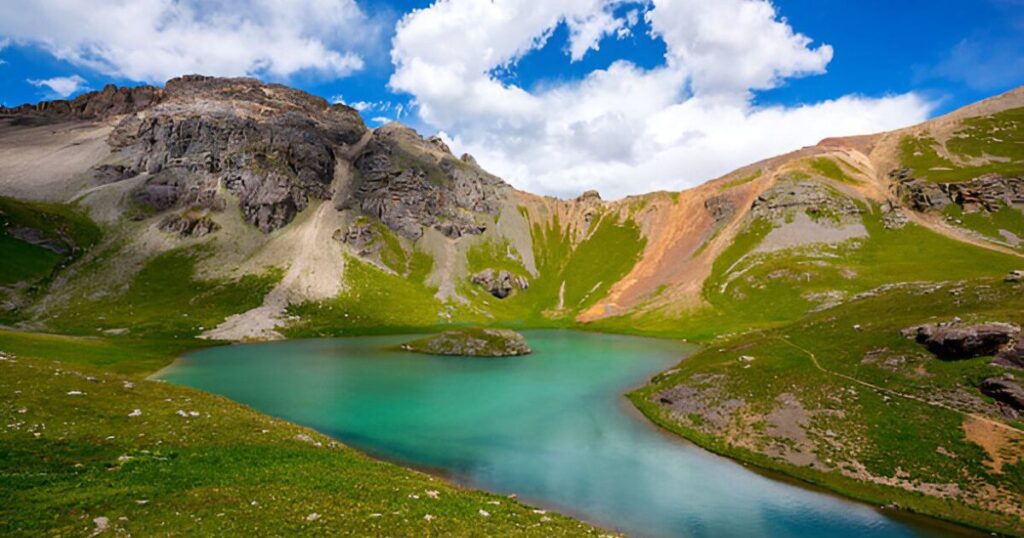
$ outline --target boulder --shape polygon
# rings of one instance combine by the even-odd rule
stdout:
[[[400,350],[439,355],[445,355],[479,357],[503,357],[524,355],[532,352],[525,339],[522,335],[511,330],[470,328],[451,330],[429,337],[413,341],[400,346]]]
[[[368,256],[380,251],[384,247],[379,233],[372,223],[363,219],[358,219],[350,224],[344,234],[340,229],[335,232],[334,238],[350,246],[357,251],[360,256]]]
[[[1004,279],[1005,282],[1010,283],[1020,283],[1024,282],[1024,270],[1012,270],[1008,274]]]
[[[516,291],[529,289],[529,281],[524,277],[505,270],[486,269],[472,276],[471,282],[484,288],[493,296],[500,299],[504,299]]]
[[[887,200],[881,204],[880,208],[882,216],[883,226],[887,229],[895,230],[904,228],[909,223],[909,219],[902,211],[897,203]]]
[[[999,366],[1024,369],[1024,340],[1018,340],[1015,345],[1006,347],[996,355],[995,359],[992,364]]]
[[[166,217],[158,224],[158,228],[163,231],[185,237],[203,237],[212,233],[220,229],[220,226],[208,216],[196,216],[172,214]]]
[[[709,198],[704,203],[705,209],[709,212],[716,223],[719,223],[731,219],[735,213],[737,208],[730,198],[726,195],[717,195]]]
[[[907,328],[900,332],[906,337],[912,338],[926,347],[939,358],[945,360],[956,360],[982,356],[995,355],[1005,346],[1016,339],[1020,333],[1020,327],[1012,324],[999,322],[968,325],[957,322],[936,323]]]
[[[1024,388],[1011,377],[1007,376],[988,378],[983,380],[979,387],[980,391],[984,394],[996,400],[1000,405],[1000,409],[1007,418],[1018,419],[1024,411]]]
[[[441,137],[434,135],[436,136],[431,136],[426,139],[427,143],[433,146],[440,151],[445,152],[443,153],[451,154],[451,150]]]

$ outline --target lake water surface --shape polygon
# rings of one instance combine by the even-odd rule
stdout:
[[[518,494],[520,499],[637,536],[787,536],[810,537],[947,536],[961,530],[923,520],[895,519],[868,506],[766,477],[732,461],[714,455],[656,429],[634,410],[622,394],[672,365],[694,349],[677,342],[569,331],[526,331],[525,336],[536,353],[525,357],[494,359],[425,356],[392,351],[409,337],[396,336],[292,341],[208,349],[187,355],[159,375],[167,381],[218,393],[267,413],[317,429],[369,454],[411,466],[437,471],[460,483],[503,494]]]

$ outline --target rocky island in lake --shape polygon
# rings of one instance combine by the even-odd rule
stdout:
[[[450,330],[400,345],[401,350],[427,354],[478,357],[502,357],[526,355],[533,352],[522,335],[512,330],[498,329],[469,328]]]

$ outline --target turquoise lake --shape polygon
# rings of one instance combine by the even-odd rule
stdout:
[[[491,359],[423,356],[392,350],[410,337],[399,336],[306,340],[213,348],[186,355],[158,376],[162,379],[226,396],[269,414],[312,427],[370,455],[443,475],[461,484],[504,494],[517,494],[523,502],[556,510],[634,536],[750,537],[754,536],[845,537],[974,535],[965,530],[923,518],[894,517],[870,506],[775,479],[705,451],[653,427],[622,395],[660,371],[671,367],[694,349],[678,342],[570,331],[524,331],[534,353],[526,357]]]

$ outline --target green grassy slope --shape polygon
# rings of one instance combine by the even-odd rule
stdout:
[[[968,315],[970,320],[1001,320],[1024,323],[1024,294],[1020,288],[990,278],[966,284],[911,286],[859,300],[808,317],[784,327],[718,341],[631,395],[634,402],[656,422],[710,449],[827,486],[845,494],[880,504],[897,503],[902,507],[1003,532],[1024,533],[1021,520],[1005,510],[1024,501],[1024,460],[1011,456],[1024,450],[1024,424],[1011,422],[1006,432],[1009,445],[999,473],[990,468],[995,457],[967,438],[963,426],[968,414],[999,421],[1000,417],[991,401],[975,389],[982,378],[1002,373],[985,358],[953,362],[942,362],[899,334],[899,329],[921,323]],[[658,403],[661,397],[674,398],[665,391],[682,386],[700,388],[707,409],[721,409],[725,400],[740,401],[724,422],[713,424],[699,412],[683,417]],[[771,428],[772,416],[783,394],[792,394],[809,413],[803,424],[806,440]],[[949,485],[959,493],[943,498],[926,494],[928,484]],[[818,460],[819,465],[796,464],[784,447]],[[892,480],[917,492],[878,483]]]
[[[462,489],[430,476],[366,458],[316,432],[260,414],[223,398],[188,389],[123,376],[95,368],[52,361],[55,356],[77,356],[74,350],[45,347],[34,351],[46,359],[19,355],[0,358],[0,418],[0,535],[89,535],[104,520],[110,532],[138,535],[194,535],[247,536],[261,535],[502,536],[561,536],[596,534],[594,529],[556,514],[543,514],[503,497]],[[0,349],[10,349],[13,336],[0,334]],[[95,351],[97,343],[88,339],[83,344]]]
[[[669,336],[680,336],[695,340],[707,340],[720,335],[762,328],[774,327],[795,321],[822,303],[826,294],[835,293],[840,299],[893,282],[939,281],[998,276],[1024,265],[1022,259],[956,241],[913,224],[897,230],[885,229],[877,206],[866,209],[862,220],[869,237],[849,240],[839,245],[814,245],[770,253],[753,253],[754,249],[771,230],[772,224],[766,221],[753,221],[716,260],[711,275],[705,283],[703,295],[707,305],[699,310],[680,313],[659,311],[605,320],[595,326],[611,330],[636,330]]]
[[[108,293],[80,296],[63,305],[44,320],[51,329],[64,334],[96,335],[98,331],[125,331],[129,338],[157,340],[191,339],[206,329],[214,327],[230,315],[243,312],[260,305],[264,297],[280,278],[279,271],[260,276],[249,275],[237,280],[202,280],[195,276],[195,265],[199,257],[211,254],[202,246],[189,249],[175,249],[151,258],[124,290],[112,290]]]
[[[484,309],[494,323],[518,326],[559,326],[574,325],[574,317],[606,295],[612,285],[626,275],[639,258],[645,244],[636,223],[628,218],[620,220],[615,214],[598,215],[593,216],[591,228],[585,238],[574,246],[569,239],[575,230],[565,230],[557,218],[545,222],[533,223],[531,233],[538,276],[530,279],[529,288],[504,299],[493,298],[479,287],[466,285],[464,292]],[[521,264],[509,259],[503,245],[488,245],[469,252],[471,271],[486,268],[505,269],[523,276],[528,274]]]
[[[25,201],[0,196],[0,301],[10,301],[11,305],[0,311],[0,322],[10,322],[19,319],[21,315],[17,306],[39,295],[60,269],[72,263],[101,240],[101,229],[75,206]],[[30,229],[47,241],[60,247],[60,252],[16,238],[11,232],[15,228]]]
[[[901,142],[901,154],[903,166],[910,168],[915,176],[937,182],[953,182],[970,180],[988,173],[996,173],[1008,176],[1024,175],[1024,108],[1015,108],[991,115],[964,120],[962,125],[944,145],[929,136],[904,138]]]

